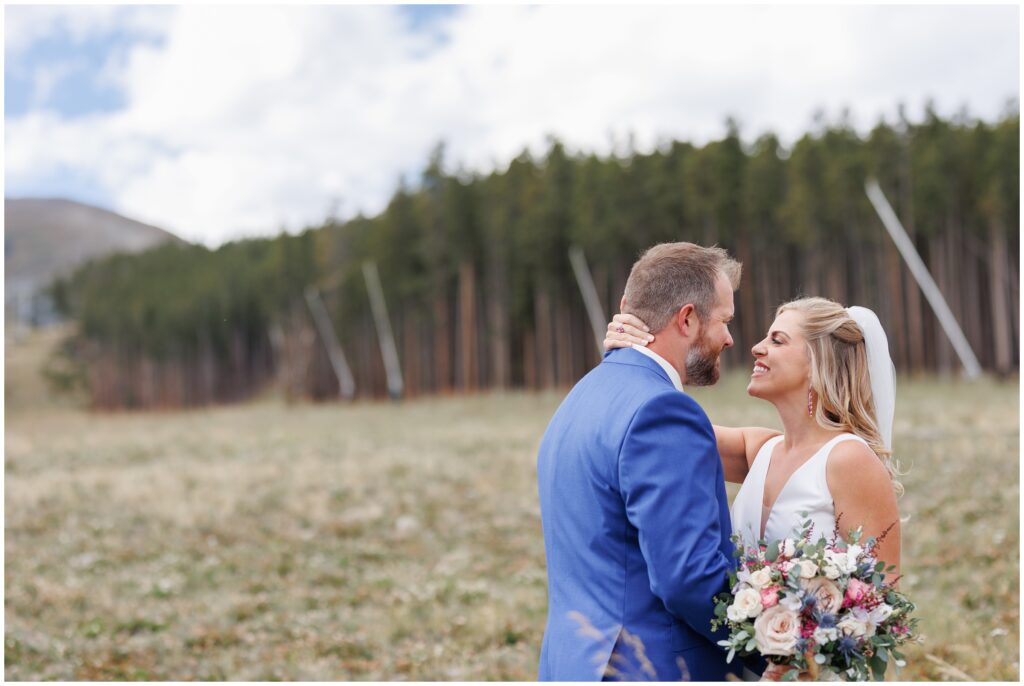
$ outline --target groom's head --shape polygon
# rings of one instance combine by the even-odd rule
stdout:
[[[727,327],[734,314],[733,291],[739,287],[742,267],[723,249],[716,247],[704,247],[685,242],[657,244],[646,251],[634,264],[627,282],[622,303],[622,311],[636,316],[646,323],[656,338],[648,347],[664,358],[678,370],[684,384],[711,385],[719,378],[719,357],[722,351],[734,343]]]

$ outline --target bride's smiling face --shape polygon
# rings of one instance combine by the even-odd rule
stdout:
[[[751,348],[755,359],[751,379],[746,392],[751,396],[768,400],[797,392],[806,393],[810,379],[810,362],[807,344],[802,332],[803,314],[794,310],[787,310],[778,316],[772,324],[766,337]]]

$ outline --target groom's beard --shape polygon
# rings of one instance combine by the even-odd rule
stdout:
[[[689,351],[686,360],[686,379],[688,385],[701,386],[707,386],[715,384],[719,379],[720,373],[718,364],[720,351],[716,352],[707,346],[707,341],[703,335]]]

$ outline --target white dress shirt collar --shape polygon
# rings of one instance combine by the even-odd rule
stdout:
[[[644,346],[633,344],[632,348],[654,360],[665,371],[675,388],[681,392],[685,392],[678,372],[674,367],[658,354]]]

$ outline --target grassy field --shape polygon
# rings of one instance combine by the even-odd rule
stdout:
[[[561,394],[506,394],[382,404],[286,406],[272,398],[242,406],[179,413],[93,414],[47,399],[34,377],[46,345],[7,340],[5,500],[5,678],[10,679],[148,679],[533,680],[546,611],[546,579],[534,469],[536,445]],[[905,584],[920,606],[927,643],[910,651],[903,679],[1017,680],[1019,673],[1019,439],[1017,382],[964,384],[931,380],[900,384],[895,448],[909,470],[903,499]],[[773,408],[745,397],[740,373],[696,394],[715,422],[776,425]]]

